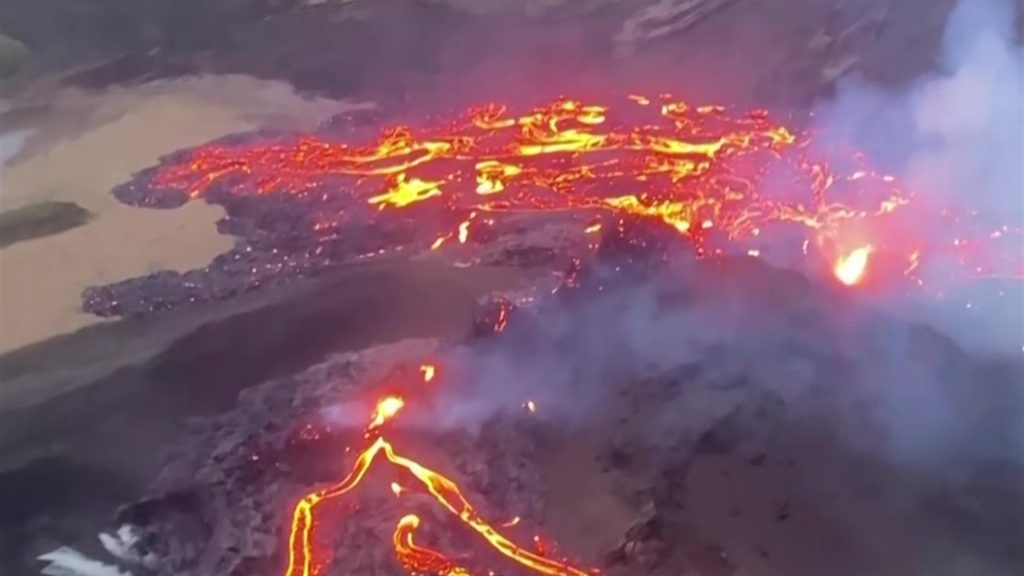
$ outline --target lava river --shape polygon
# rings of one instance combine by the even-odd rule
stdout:
[[[543,575],[586,576],[590,574],[570,564],[529,551],[512,542],[482,518],[465,498],[456,484],[445,476],[407,457],[400,455],[381,433],[383,426],[402,409],[405,400],[398,396],[385,396],[378,403],[364,436],[368,446],[357,455],[353,468],[347,476],[335,485],[308,494],[297,503],[293,512],[289,537],[289,555],[285,576],[313,576],[325,565],[312,541],[311,535],[317,523],[315,512],[318,505],[325,501],[343,496],[359,485],[372,464],[382,455],[387,462],[412,474],[438,503],[481,537],[499,553],[526,568]],[[415,514],[408,514],[399,520],[393,539],[394,551],[399,562],[412,574],[434,574],[440,576],[469,576],[469,572],[440,552],[415,544],[413,536],[421,521]],[[393,484],[392,490],[399,496],[402,490]]]

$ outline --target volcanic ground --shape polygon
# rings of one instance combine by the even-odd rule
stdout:
[[[481,299],[469,339],[447,345],[433,339],[408,340],[344,354],[247,390],[232,409],[219,416],[191,420],[145,499],[122,508],[113,524],[133,543],[121,564],[134,570],[189,574],[322,574],[431,572],[583,574],[593,570],[622,574],[852,574],[902,572],[1009,574],[1024,561],[1018,547],[1021,470],[1003,459],[1020,445],[1011,424],[1019,418],[1019,365],[978,361],[929,328],[909,326],[862,308],[846,294],[752,260],[637,260],[606,249],[601,260],[551,290],[503,293]],[[931,428],[921,404],[933,412],[968,406],[953,423]],[[370,458],[381,440],[395,452]],[[983,401],[975,389],[979,381],[987,385]]]
[[[114,12],[125,33],[100,41],[90,12],[68,14],[80,32],[41,50],[40,70],[74,66],[60,81],[81,87],[203,72],[241,72],[287,79],[302,90],[379,99],[379,106],[333,117],[313,130],[250,130],[172,153],[110,190],[118,202],[150,212],[207,202],[224,208],[218,229],[234,246],[199,269],[158,271],[85,290],[83,310],[115,321],[11,352],[0,358],[6,397],[0,425],[0,560],[11,573],[296,576],[356,574],[735,575],[1004,575],[1024,570],[1024,467],[1020,459],[1024,366],[1019,357],[968,351],[956,337],[874,307],[879,293],[917,302],[936,296],[926,265],[942,261],[943,282],[1020,279],[1019,226],[976,219],[970,204],[947,211],[855,150],[821,145],[806,107],[853,68],[893,81],[927,69],[945,14],[928,3],[827,7],[791,0],[787,8],[707,0],[638,3],[569,2],[506,18],[454,2],[269,2]],[[30,39],[41,38],[54,7],[43,3],[10,11]]]

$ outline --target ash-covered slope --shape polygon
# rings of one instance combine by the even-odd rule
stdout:
[[[268,382],[245,393],[233,412],[192,423],[147,500],[126,507],[118,520],[141,528],[151,570],[169,574],[281,574],[285,570],[291,508],[302,495],[340,480],[351,466],[375,397],[403,390],[409,406],[386,433],[398,451],[452,477],[484,518],[496,526],[516,516],[520,523],[502,530],[526,548],[538,533],[551,556],[614,574],[778,574],[787,576],[889,574],[1009,574],[1024,563],[1018,547],[1024,471],[1020,458],[1021,364],[973,358],[939,333],[895,321],[858,305],[851,297],[750,259],[674,262],[640,278],[595,270],[580,275],[581,285],[512,312],[507,329],[448,349],[426,341],[409,341],[333,358],[293,377]],[[423,542],[476,572],[525,572],[492,550],[406,478],[373,469],[359,490],[316,520],[324,574],[403,573],[389,540],[396,521],[411,511],[424,517]],[[423,384],[416,368],[425,361],[438,365],[438,380]],[[387,487],[393,480],[409,493],[396,499]]]

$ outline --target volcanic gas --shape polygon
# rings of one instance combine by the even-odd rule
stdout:
[[[235,145],[206,145],[163,165],[152,176],[149,195],[134,202],[167,205],[167,198],[191,199],[206,196],[323,198],[346,196],[351,202],[317,218],[312,227],[320,242],[328,243],[353,222],[386,221],[414,209],[414,235],[433,250],[473,241],[507,215],[538,213],[563,215],[578,219],[581,234],[615,230],[623,218],[647,220],[670,227],[701,256],[733,252],[764,257],[792,245],[815,268],[830,270],[841,284],[856,285],[866,276],[876,257],[885,261],[884,272],[915,287],[926,286],[923,263],[942,261],[950,279],[1024,277],[1024,264],[1014,247],[1021,231],[1009,226],[984,226],[970,214],[929,201],[926,191],[904,189],[894,177],[872,169],[867,159],[855,152],[837,150],[809,134],[798,134],[760,109],[734,115],[722,106],[693,106],[666,95],[656,98],[632,95],[617,108],[563,98],[517,115],[498,103],[471,110],[459,120],[425,127],[398,126],[386,129],[377,139],[361,145],[319,136],[263,140]]]

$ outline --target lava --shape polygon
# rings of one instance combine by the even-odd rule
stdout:
[[[378,402],[374,411],[373,417],[368,427],[368,432],[378,428],[395,415],[404,405],[404,399],[398,396],[386,396]]]
[[[456,565],[442,554],[433,550],[415,545],[413,538],[413,534],[420,524],[420,518],[412,513],[400,519],[393,536],[393,545],[397,556],[400,562],[410,573],[419,574],[431,574],[439,576],[469,576],[469,572],[464,568]]]
[[[424,382],[427,383],[431,382],[434,378],[436,374],[437,370],[436,365],[432,364],[422,364],[420,367],[420,371]]]
[[[843,284],[857,284],[852,271],[868,259],[858,252],[840,267],[835,254],[822,247],[870,243],[918,286],[923,262],[941,260],[956,280],[999,277],[1024,278],[1024,265],[1019,250],[1020,230],[1004,226],[992,231],[975,219],[929,202],[925,191],[906,191],[893,176],[873,171],[861,154],[827,151],[809,134],[797,134],[759,109],[735,116],[721,106],[693,106],[669,97],[630,95],[620,109],[563,98],[517,115],[498,103],[471,110],[460,120],[423,127],[395,127],[384,130],[376,140],[358,145],[312,135],[229,146],[212,144],[198,148],[181,160],[160,166],[151,181],[154,192],[183,191],[193,199],[216,190],[235,195],[340,196],[352,200],[317,224],[327,230],[373,219],[411,219],[423,245],[435,250],[467,243],[476,225],[475,216],[486,214],[488,223],[506,214],[557,213],[578,215],[581,234],[602,230],[602,220],[612,218],[604,230],[617,230],[614,219],[643,218],[672,227],[701,257],[725,252],[768,256],[796,231],[797,241],[818,249],[804,252],[826,265]]]
[[[837,279],[842,283],[848,286],[852,286],[857,284],[863,279],[872,250],[871,245],[867,245],[853,249],[850,253],[840,257],[836,263],[834,269],[834,273]]]
[[[405,402],[398,396],[385,396],[377,404],[366,430],[366,435],[369,445],[359,453],[349,474],[333,486],[313,492],[300,499],[293,510],[288,543],[288,558],[284,576],[315,576],[322,563],[312,542],[312,533],[316,525],[315,508],[325,501],[345,495],[360,484],[370,467],[381,453],[390,464],[408,472],[417,479],[437,503],[485,540],[491,547],[502,555],[528,569],[547,576],[594,576],[573,566],[547,557],[546,552],[534,553],[520,547],[503,535],[480,516],[452,480],[412,459],[398,454],[391,443],[380,434],[381,427],[398,413]],[[394,550],[399,562],[413,574],[440,574],[448,576],[468,576],[468,572],[454,563],[440,552],[417,546],[413,540],[413,534],[420,522],[419,517],[409,514],[400,519],[393,538]],[[389,488],[396,497],[401,496],[407,489],[392,482]]]
[[[507,300],[503,300],[498,303],[498,314],[493,327],[495,332],[500,332],[504,331],[508,324],[511,305]]]

